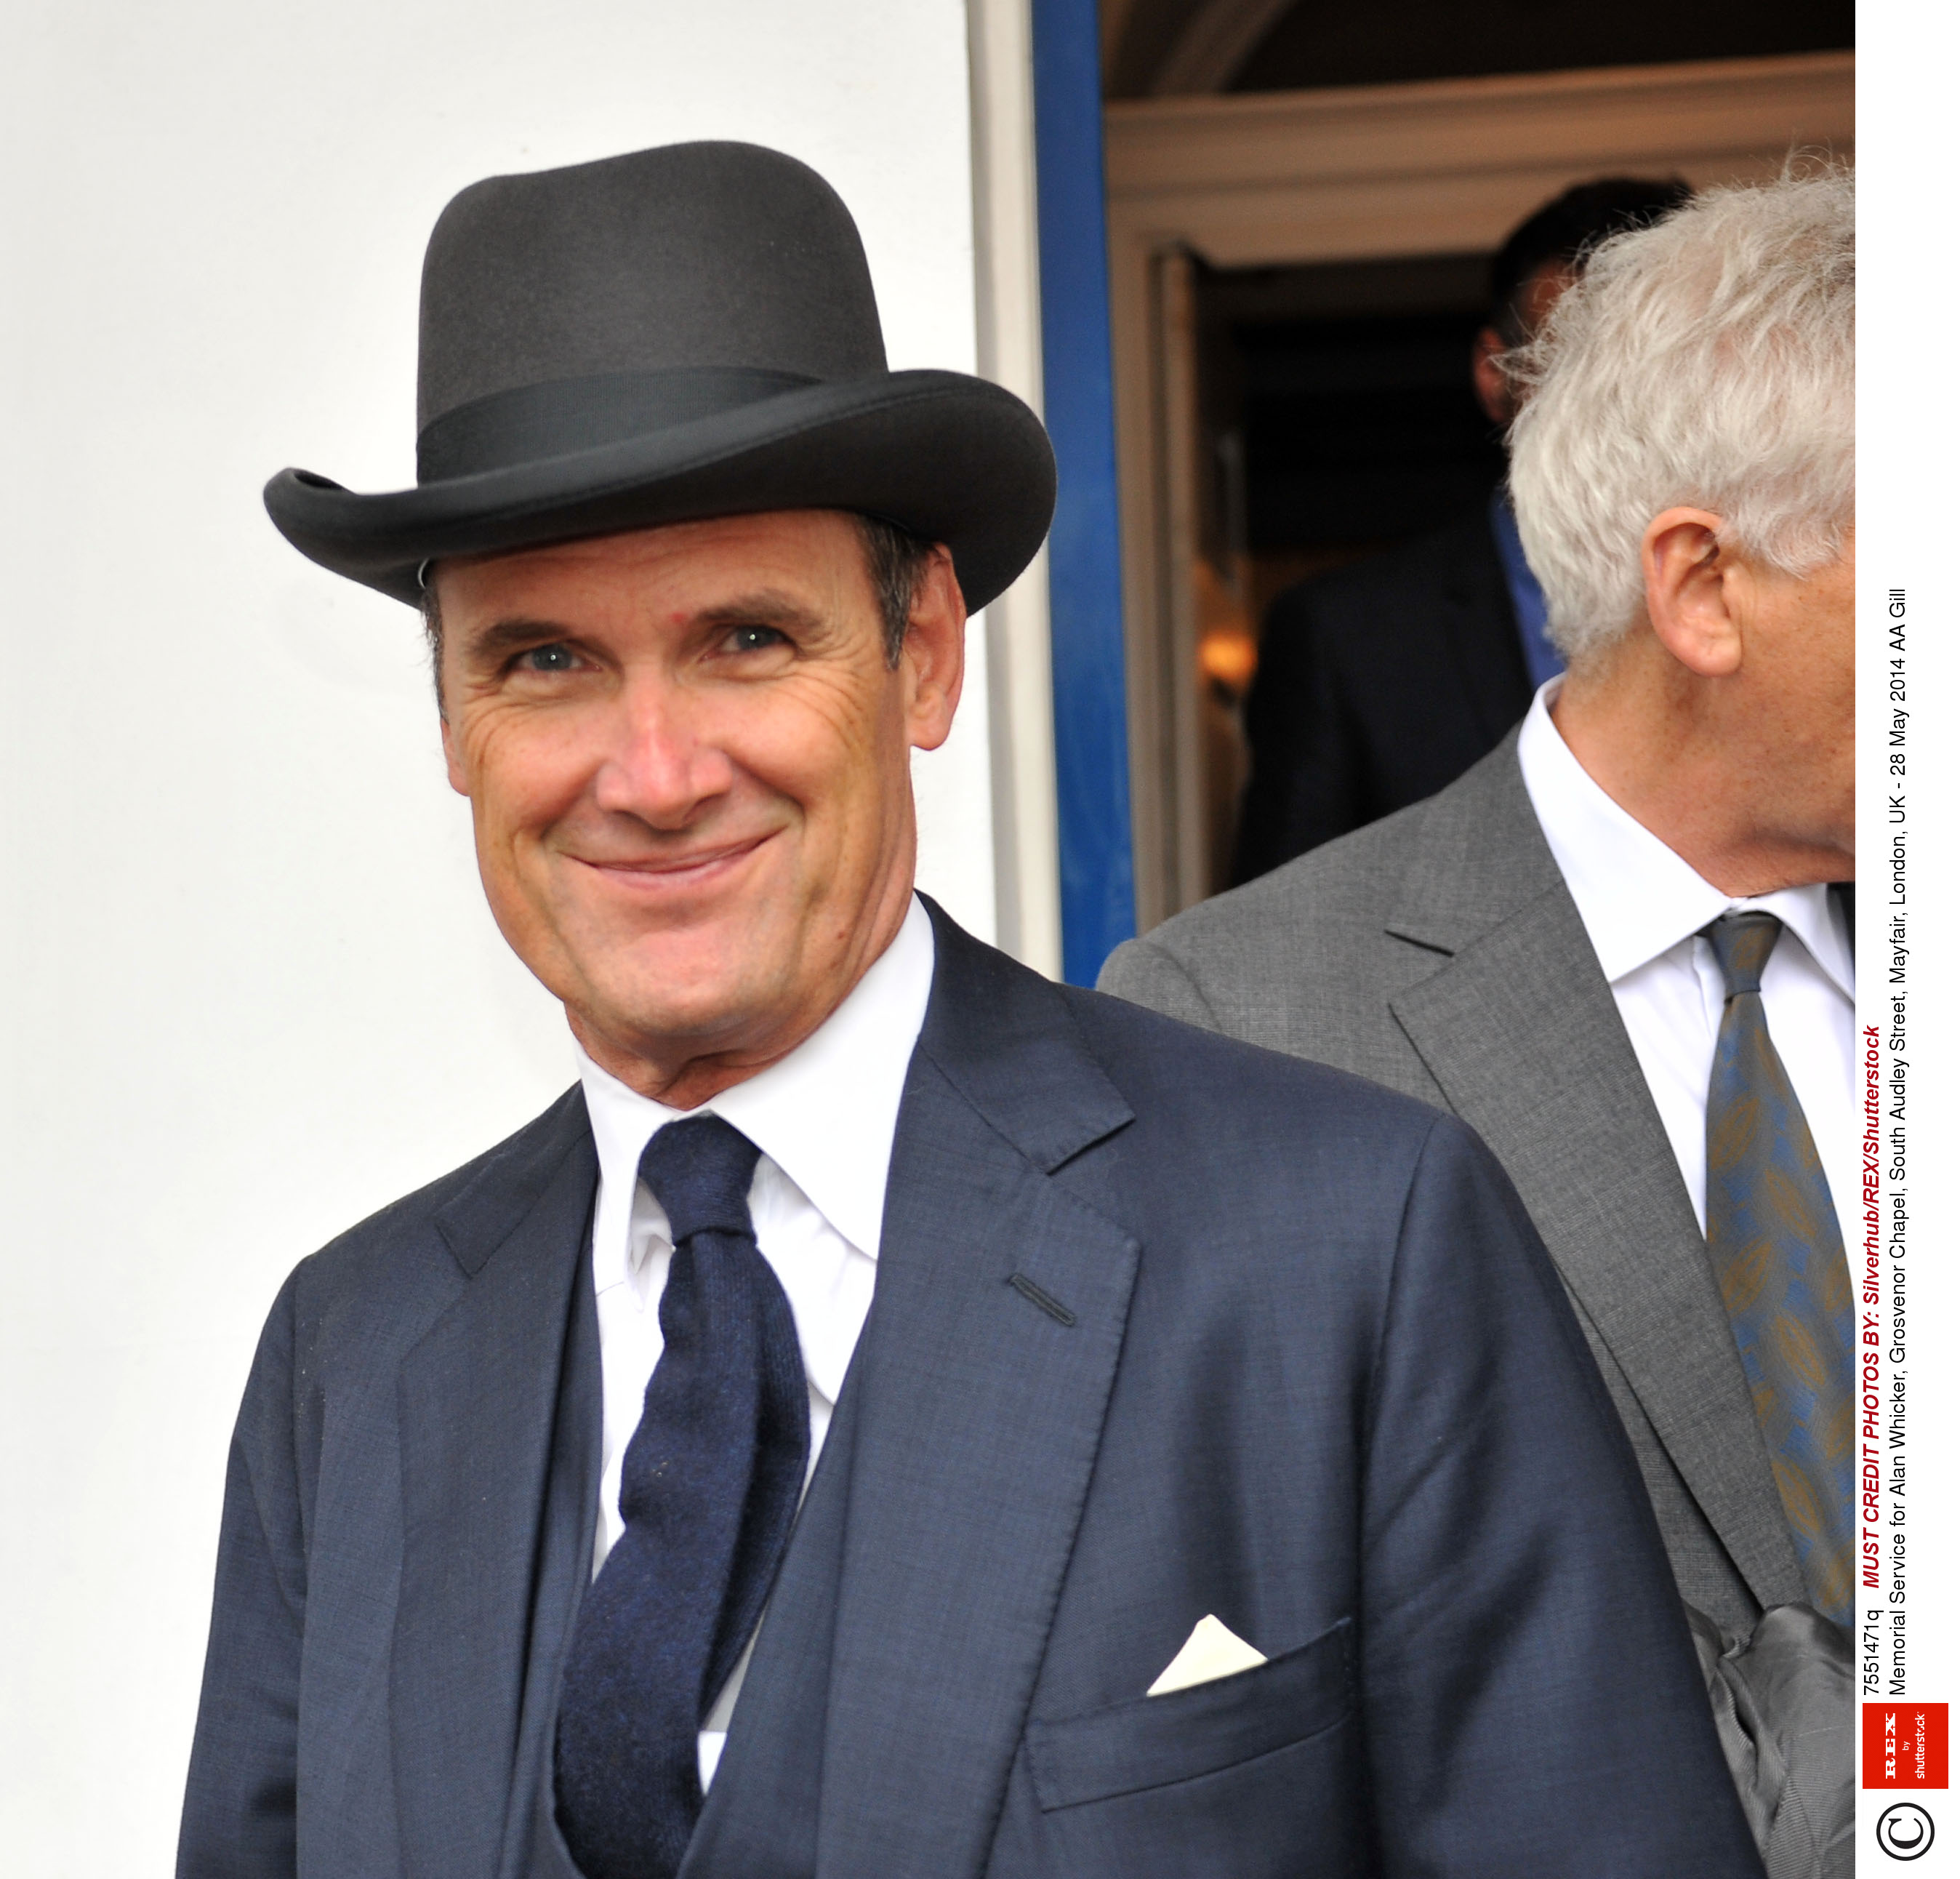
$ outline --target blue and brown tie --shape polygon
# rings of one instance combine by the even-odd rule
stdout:
[[[1781,921],[1766,912],[1726,913],[1704,930],[1723,975],[1726,1000],[1710,1084],[1707,1116],[1707,1231],[1709,1247],[1811,1601],[1818,1611],[1848,1626],[1853,1607],[1855,1530],[1853,1511],[1854,1326],[1850,1282],[1839,1223],[1811,1130],[1770,1036],[1760,989],[1763,970],[1783,930]]]
[[[810,1444],[807,1386],[794,1321],[781,1285],[757,1247],[746,1197],[759,1151],[729,1123],[711,1114],[670,1123],[654,1134],[641,1158],[640,1174],[667,1212],[675,1250],[659,1310],[664,1348],[646,1389],[642,1416],[623,1455],[619,1507],[625,1527],[583,1601],[566,1664],[555,1742],[558,1819],[572,1857],[587,1879],[668,1879],[679,1868],[702,1804],[696,1740],[702,1721],[756,1628],[792,1527],[803,1484]]]

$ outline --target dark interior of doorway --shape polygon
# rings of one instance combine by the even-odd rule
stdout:
[[[1505,469],[1501,438],[1475,403],[1470,379],[1471,346],[1487,314],[1488,256],[1475,253],[1242,270],[1198,269],[1196,285],[1200,460],[1198,600],[1204,728],[1207,839],[1216,889],[1223,887],[1246,761],[1239,710],[1256,664],[1258,630],[1275,595],[1290,585],[1446,524],[1487,499]]]

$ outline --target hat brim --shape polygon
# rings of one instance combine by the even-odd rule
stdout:
[[[812,507],[876,515],[950,549],[966,606],[975,612],[1004,591],[1036,555],[1052,519],[1056,485],[1053,454],[1042,424],[1018,398],[984,379],[941,371],[914,371],[809,385],[622,441],[385,493],[359,494],[308,471],[285,469],[266,484],[264,501],[272,521],[292,546],[322,566],[412,605],[419,604],[423,565],[448,556],[501,553],[558,540],[726,515]]]

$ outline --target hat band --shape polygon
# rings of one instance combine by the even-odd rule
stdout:
[[[656,371],[605,374],[514,387],[479,398],[441,413],[422,428],[417,443],[418,483],[428,484],[602,447],[716,414],[819,382],[803,374],[752,368],[676,368]]]

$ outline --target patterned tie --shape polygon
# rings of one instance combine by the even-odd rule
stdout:
[[[1811,1132],[1769,1034],[1760,987],[1763,968],[1783,929],[1771,913],[1726,913],[1704,929],[1724,977],[1726,1002],[1710,1084],[1707,1118],[1708,1244],[1812,1602],[1818,1612],[1849,1626],[1853,1587],[1854,1311],[1841,1228]]]
[[[730,1125],[711,1114],[670,1123],[655,1133],[642,1156],[639,1173],[668,1215],[675,1250],[659,1310],[664,1348],[646,1390],[642,1416],[623,1457],[619,1507],[625,1528],[584,1600],[566,1664],[557,1736],[558,1816],[569,1850],[586,1879],[667,1879],[679,1868],[701,1806],[697,1731],[757,1624],[798,1507],[810,1444],[806,1379],[794,1319],[781,1285],[757,1247],[746,1198],[759,1151]]]

